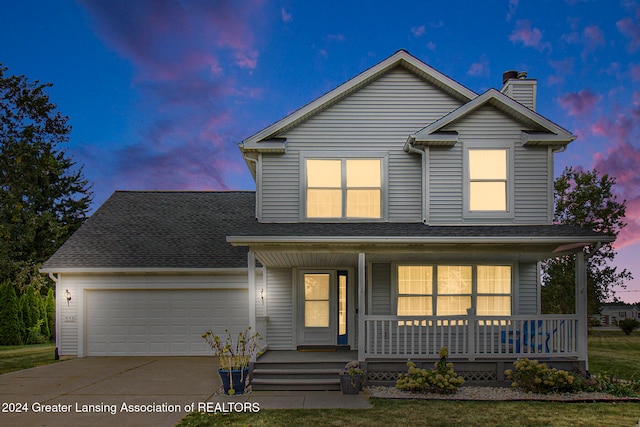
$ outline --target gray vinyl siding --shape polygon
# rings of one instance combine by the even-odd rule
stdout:
[[[552,222],[549,199],[553,196],[549,192],[551,187],[548,181],[550,160],[548,156],[552,155],[546,147],[523,147],[516,144],[515,153],[515,215],[514,222],[526,224],[543,224]]]
[[[299,184],[300,170],[298,153],[294,152],[286,155],[268,154],[262,154],[262,161],[261,170],[262,176],[261,189],[262,205],[261,220],[265,222],[297,222],[299,215]]]
[[[270,349],[277,350],[291,350],[295,348],[293,340],[294,332],[294,318],[293,314],[292,273],[291,269],[285,268],[281,269],[267,269],[267,309],[268,313],[267,328],[267,340]]]
[[[374,315],[386,315],[393,314],[391,311],[391,264],[387,263],[374,263],[371,267],[371,271],[372,275],[371,280],[371,305],[369,314]]]
[[[533,224],[548,224],[550,220],[549,213],[549,150],[541,147],[523,147],[521,143],[521,133],[524,126],[490,106],[483,106],[458,122],[449,126],[446,130],[458,132],[459,142],[452,148],[433,147],[429,149],[429,216],[428,221],[431,225],[459,223],[481,223],[502,224],[506,223]],[[480,147],[505,147],[510,149],[513,163],[509,168],[512,172],[509,184],[514,189],[510,194],[514,200],[510,205],[513,210],[511,218],[465,218],[464,203],[466,188],[464,180],[464,152],[469,146]]]
[[[518,301],[516,301],[517,313],[522,315],[527,314],[536,314],[539,312],[537,299],[538,293],[538,274],[537,263],[520,263],[518,266],[519,276],[518,287],[516,295],[518,296]]]
[[[536,109],[536,90],[537,82],[534,80],[517,80],[515,81],[510,81],[503,92],[508,96],[522,104],[528,108],[535,111]]]
[[[429,149],[428,161],[429,179],[428,223],[432,225],[458,223],[462,222],[463,204],[463,160],[461,144],[457,145],[451,148],[433,147]]]
[[[422,185],[421,159],[418,155],[404,152],[403,148],[408,136],[460,106],[460,102],[412,74],[402,67],[396,67],[380,78],[296,127],[278,136],[287,138],[287,154],[263,156],[262,173],[262,210],[261,221],[266,222],[296,222],[304,218],[304,198],[299,199],[301,180],[300,170],[296,170],[302,152],[325,152],[333,155],[343,152],[358,152],[365,156],[367,151],[387,153],[388,162],[385,174],[387,197],[387,220],[398,222],[421,221]]]

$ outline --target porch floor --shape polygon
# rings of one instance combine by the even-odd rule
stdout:
[[[317,351],[277,350],[267,350],[257,361],[261,363],[297,363],[346,362],[358,360],[358,352],[354,350]]]

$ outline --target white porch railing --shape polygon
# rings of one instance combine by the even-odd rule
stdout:
[[[365,315],[364,320],[365,346],[364,357],[369,358],[437,358],[439,350],[444,346],[448,347],[450,357],[474,360],[478,358],[563,357],[578,357],[577,333],[578,319],[577,315],[530,315],[508,316],[434,316],[408,317]]]

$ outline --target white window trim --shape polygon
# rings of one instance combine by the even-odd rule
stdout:
[[[514,158],[514,150],[513,145],[506,144],[496,145],[495,141],[475,141],[472,143],[466,143],[463,149],[463,185],[464,189],[463,198],[463,219],[480,219],[489,220],[494,219],[498,220],[514,218],[514,209],[515,205],[514,201],[515,195],[514,179],[515,175]],[[469,150],[506,150],[507,160],[506,196],[507,198],[505,211],[470,211],[470,177]]]
[[[388,215],[388,182],[387,178],[388,174],[388,153],[379,151],[363,152],[349,151],[339,152],[315,151],[300,153],[300,187],[299,191],[300,209],[300,222],[307,222],[337,223],[348,222],[383,222],[387,221]],[[346,200],[343,199],[343,211],[345,216],[338,218],[308,218],[306,214],[307,204],[306,196],[307,184],[306,159],[315,160],[354,160],[373,159],[380,160],[381,166],[381,207],[380,218],[352,218],[346,217]],[[342,191],[346,189],[344,181]]]
[[[477,299],[478,295],[485,296],[499,296],[508,294],[478,294],[477,289],[477,266],[509,266],[511,269],[511,287],[509,296],[511,297],[511,315],[515,315],[516,311],[516,293],[515,278],[518,273],[516,264],[509,262],[484,262],[480,263],[476,262],[434,263],[426,262],[422,263],[418,262],[394,262],[391,266],[391,277],[392,287],[391,296],[392,298],[391,311],[393,315],[397,315],[399,291],[398,286],[398,266],[431,266],[433,269],[433,278],[432,309],[433,317],[438,317],[437,312],[437,302],[439,295],[437,285],[438,274],[437,269],[438,266],[470,266],[472,269],[472,283],[471,304],[472,308],[477,308]],[[398,316],[404,318],[410,318],[413,316]],[[463,296],[469,294],[459,294]]]

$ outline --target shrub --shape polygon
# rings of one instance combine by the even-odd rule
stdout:
[[[530,360],[526,358],[514,362],[514,370],[506,370],[505,373],[506,378],[513,381],[511,385],[534,393],[567,392],[577,391],[579,386],[575,376],[563,370],[559,370],[554,368],[550,369],[545,363],[540,363],[536,360]]]
[[[582,390],[590,392],[601,392],[620,397],[637,397],[640,392],[640,381],[635,381],[619,379],[612,375],[605,373],[602,374],[594,375],[589,378],[582,381]]]
[[[50,334],[49,334],[52,341],[55,341],[55,298],[53,289],[49,288],[45,302],[45,310]]]
[[[407,362],[408,369],[407,374],[400,374],[396,384],[396,388],[413,392],[418,392],[435,391],[439,393],[447,393],[445,394],[455,393],[458,387],[464,383],[464,379],[455,372],[453,363],[445,362],[448,355],[448,349],[444,347],[439,351],[440,360],[435,363],[435,369],[429,370],[417,368],[414,362]]]
[[[618,325],[621,329],[626,335],[630,335],[633,331],[634,330],[640,327],[640,322],[632,318],[625,318],[625,319],[618,321]]]
[[[45,343],[49,341],[49,337],[42,334],[41,328],[44,321],[43,319],[39,319],[32,327],[27,328],[27,339],[26,344],[41,344]]]

